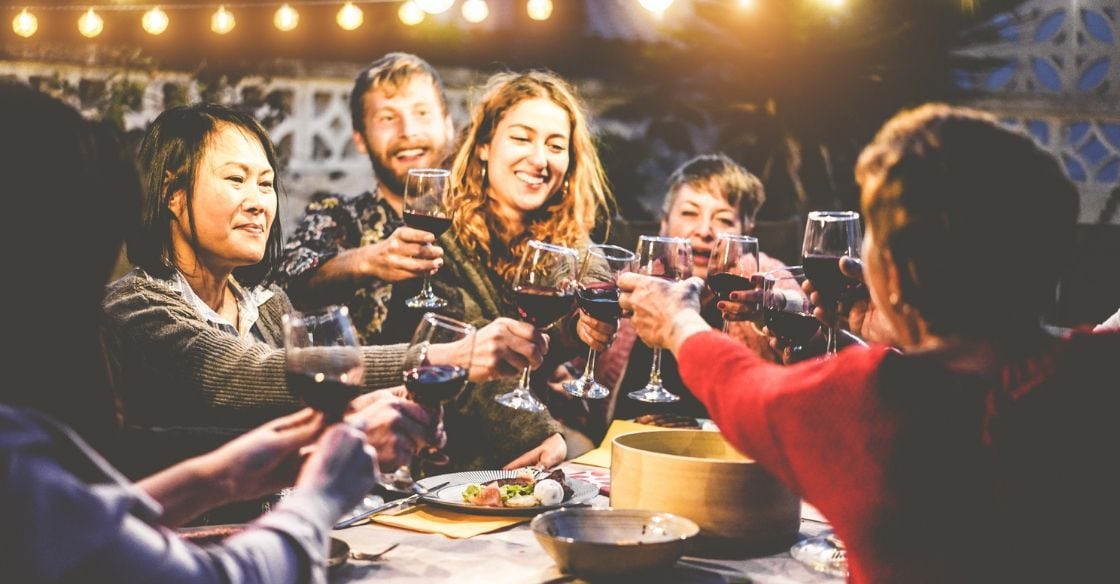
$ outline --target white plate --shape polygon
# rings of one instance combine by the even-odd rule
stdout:
[[[588,502],[598,494],[599,488],[595,484],[566,476],[567,485],[573,490],[573,494],[558,505],[541,505],[529,507],[491,507],[472,505],[463,500],[462,494],[468,485],[473,483],[482,484],[493,480],[515,478],[520,471],[506,470],[495,470],[491,471],[473,471],[454,473],[430,477],[417,481],[419,485],[427,487],[447,481],[448,485],[424,496],[423,501],[430,504],[467,513],[487,515],[533,515],[563,506]]]

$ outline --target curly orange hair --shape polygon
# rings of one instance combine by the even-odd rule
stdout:
[[[457,238],[466,251],[476,254],[484,265],[488,265],[507,282],[512,282],[518,261],[530,239],[538,239],[561,245],[572,246],[587,238],[600,215],[608,221],[613,199],[588,126],[588,118],[583,105],[569,84],[552,72],[530,71],[523,73],[500,73],[491,77],[479,102],[475,105],[451,169],[451,190],[447,204]],[[515,233],[493,213],[479,153],[480,146],[491,142],[498,124],[507,112],[522,101],[535,98],[549,99],[567,113],[571,126],[569,150],[572,154],[562,187],[551,194],[540,208],[526,215],[523,229]]]

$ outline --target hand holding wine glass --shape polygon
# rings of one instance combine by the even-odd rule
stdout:
[[[818,293],[822,304],[827,304],[831,313],[838,308],[846,293],[850,293],[862,284],[858,280],[846,277],[840,270],[840,257],[845,256],[859,257],[862,235],[858,213],[847,211],[811,211],[808,216],[803,248],[803,265],[806,277],[811,280]],[[827,331],[826,355],[834,355],[837,351],[837,321],[831,318]]]
[[[309,406],[324,413],[326,425],[339,422],[351,401],[362,392],[363,360],[359,341],[346,306],[331,306],[319,312],[305,314],[297,312],[282,316],[285,341],[285,370],[289,390]]]
[[[404,222],[410,227],[430,232],[437,238],[451,226],[451,220],[447,217],[444,202],[449,187],[450,175],[449,171],[441,169],[412,169],[408,172],[404,197]],[[432,290],[429,276],[425,275],[420,293],[405,301],[406,306],[413,308],[441,308],[447,306],[447,301],[436,295]]]
[[[526,248],[515,278],[513,290],[514,299],[521,318],[539,328],[545,328],[571,311],[577,285],[576,266],[578,258],[577,252],[570,248],[546,243],[532,239]],[[508,407],[537,413],[545,408],[544,404],[532,395],[529,384],[531,369],[527,366],[522,373],[519,385],[513,390],[495,397],[496,401]]]
[[[791,266],[764,273],[762,309],[764,322],[770,334],[780,338],[783,344],[787,345],[791,353],[796,355],[803,347],[819,330],[822,324],[813,315],[814,308],[802,286],[805,280],[805,274],[802,266]]]
[[[730,233],[719,233],[712,254],[707,277],[707,287],[716,297],[716,301],[730,302],[732,292],[761,288],[762,278],[759,272],[759,246],[757,238]],[[728,332],[731,320],[730,315],[724,313],[723,332]]]
[[[407,350],[403,370],[404,383],[412,400],[424,407],[435,425],[441,419],[443,405],[455,399],[466,386],[471,365],[476,330],[474,326],[432,313],[426,313],[421,319]],[[432,363],[429,359],[429,349],[435,344],[455,344],[461,346],[452,353],[463,356],[458,363]],[[437,448],[431,447],[420,451],[419,456],[434,465],[448,464],[449,458]]]
[[[638,239],[639,273],[672,281],[680,281],[690,277],[693,263],[691,245],[688,239],[674,237],[652,236],[643,235]],[[654,348],[650,377],[649,381],[645,387],[629,393],[628,398],[651,403],[665,403],[677,401],[681,398],[665,389],[661,380],[661,348]]]
[[[579,277],[578,304],[591,317],[604,322],[617,322],[621,312],[618,303],[619,294],[617,282],[618,275],[633,270],[638,259],[636,254],[617,246],[600,244],[590,246],[582,264]],[[583,375],[579,378],[563,383],[563,389],[572,396],[589,399],[600,399],[609,395],[609,389],[595,380],[594,373],[597,351],[591,348]]]

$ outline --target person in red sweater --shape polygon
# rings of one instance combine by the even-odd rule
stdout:
[[[867,229],[861,256],[873,306],[883,314],[902,353],[885,346],[849,347],[836,356],[781,368],[711,328],[698,313],[703,282],[695,278],[674,284],[634,274],[623,275],[621,303],[644,342],[673,351],[683,380],[708,409],[727,440],[766,467],[828,518],[845,544],[851,582],[950,582],[1095,581],[1112,572],[1110,547],[1117,540],[1118,442],[1112,418],[1120,405],[1114,362],[1120,355],[1120,333],[1094,333],[1056,339],[1039,326],[1073,246],[1079,195],[1056,161],[1026,137],[978,111],[930,104],[890,119],[862,154],[856,168]]]

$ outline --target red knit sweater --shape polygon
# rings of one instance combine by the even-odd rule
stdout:
[[[1114,374],[1120,354],[1120,334],[1077,335],[1071,339],[1044,343],[1028,357],[1005,366],[1002,383],[953,372],[932,355],[902,355],[882,347],[846,349],[838,357],[783,367],[764,362],[743,346],[719,333],[709,332],[689,337],[678,354],[682,379],[707,408],[729,442],[764,465],[829,519],[839,537],[846,542],[852,582],[1075,581],[1105,575],[1103,558],[1114,555],[1105,542],[1118,542],[1117,504],[1120,449],[1113,419],[1120,411],[1120,384]]]

